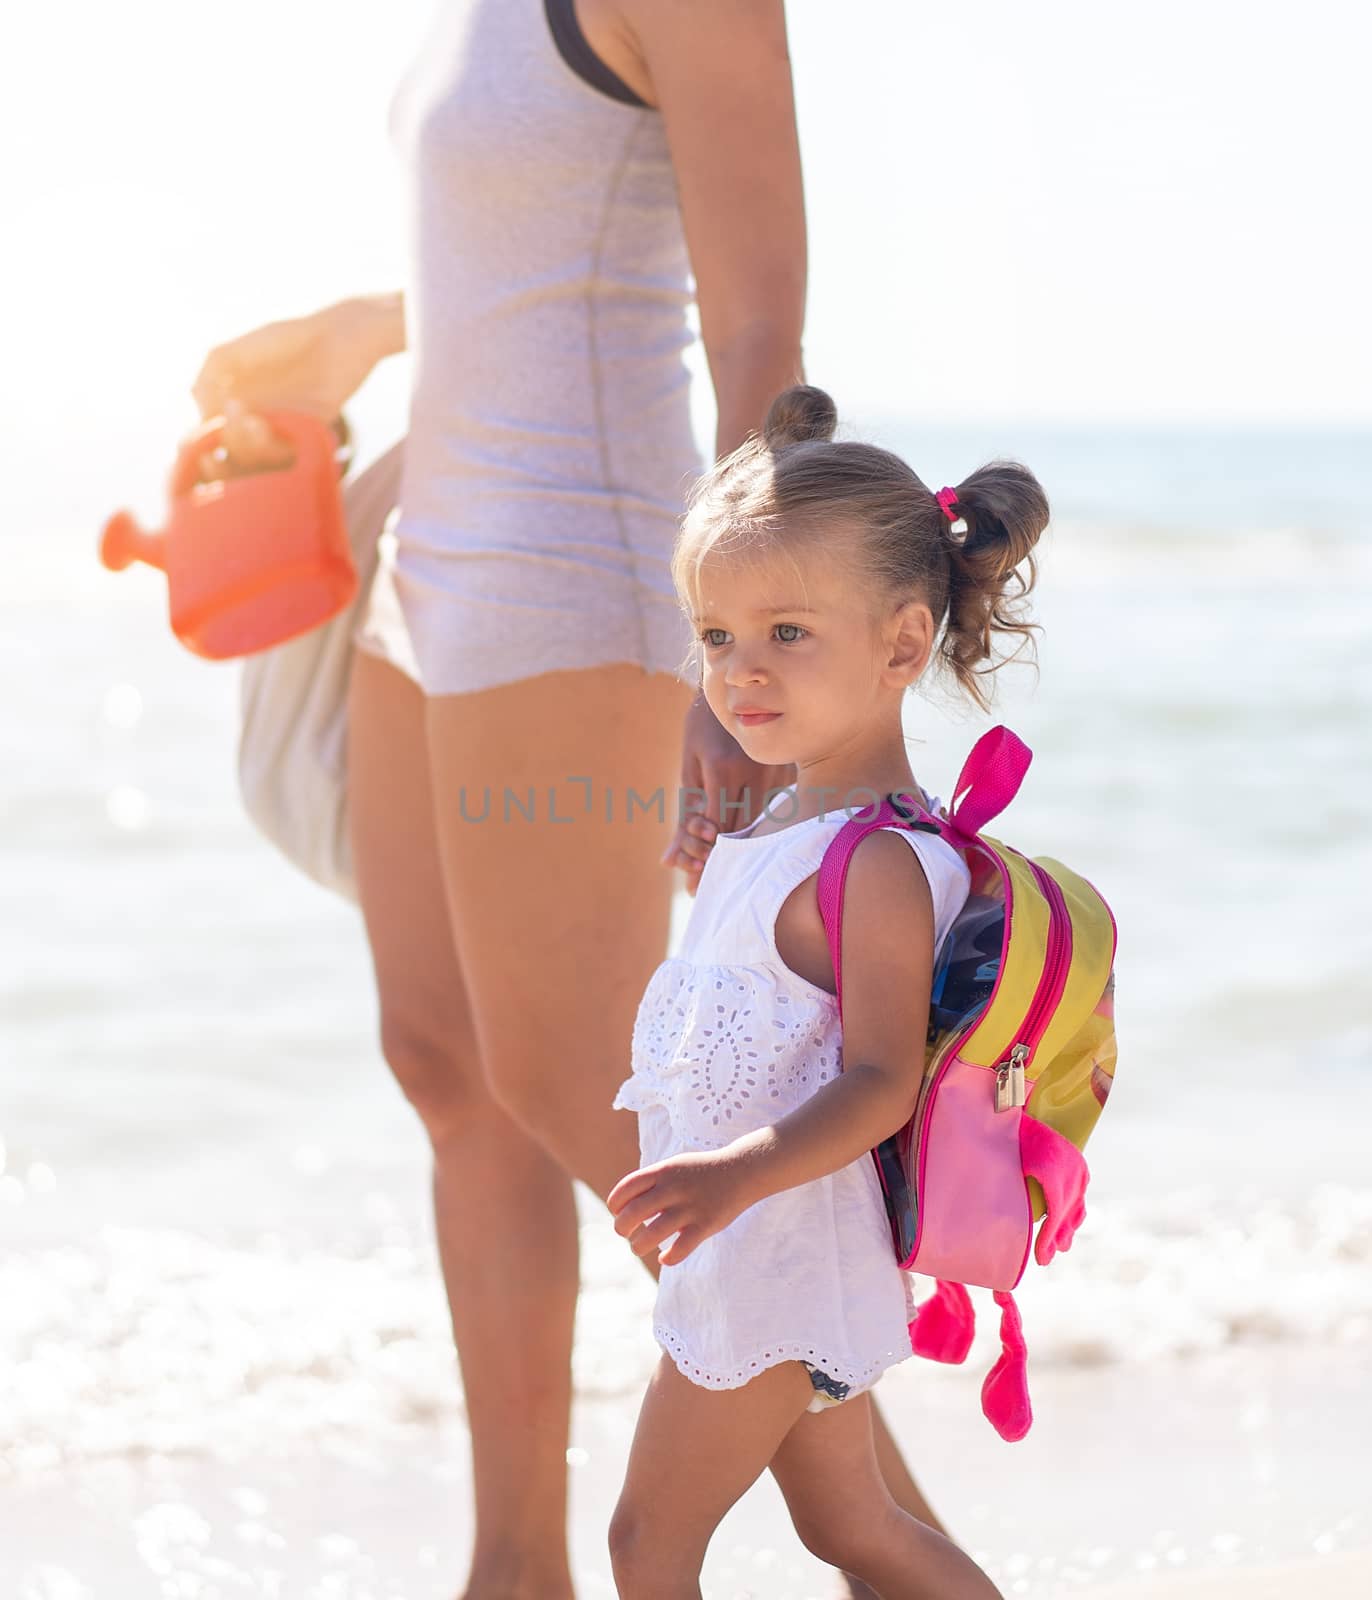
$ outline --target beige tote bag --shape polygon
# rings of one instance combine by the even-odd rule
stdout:
[[[353,654],[353,634],[365,610],[378,563],[378,541],[399,499],[403,438],[342,488],[344,509],[359,585],[354,602],[326,623],[289,642],[246,658],[241,667],[237,774],[244,805],[252,822],[286,857],[318,883],[355,902],[357,898],[348,825],[347,798],[347,694]]]

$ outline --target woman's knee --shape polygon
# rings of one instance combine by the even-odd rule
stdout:
[[[554,1149],[585,1119],[585,1100],[571,1093],[566,1081],[570,1074],[557,1074],[555,1062],[545,1058],[528,1063],[503,1057],[498,1051],[490,1062],[486,1081],[489,1092],[497,1105],[532,1136]]]
[[[496,1063],[488,1066],[487,1079],[493,1099],[505,1115],[567,1172],[602,1197],[627,1173],[639,1165],[639,1137],[634,1117],[610,1111],[612,1093],[602,1084],[597,1092],[576,1073],[574,1060],[559,1062],[555,1056],[545,1056],[539,1072],[502,1072]]]
[[[428,1022],[418,1021],[410,1010],[388,1007],[383,997],[380,1028],[382,1053],[397,1083],[436,1145],[477,1127],[496,1108],[482,1079],[479,1060],[460,1030],[445,1034]]]

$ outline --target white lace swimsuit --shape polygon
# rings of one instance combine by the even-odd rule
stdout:
[[[620,1087],[613,1105],[638,1112],[643,1164],[687,1150],[715,1149],[782,1118],[840,1072],[841,1038],[836,998],[784,965],[773,940],[776,917],[792,890],[819,869],[825,849],[849,818],[843,809],[758,835],[764,817],[783,822],[795,789],[782,794],[746,829],[718,835],[702,872],[678,956],[663,961],[645,989],[632,1034],[632,1074]],[[830,1176],[766,1197],[695,1249],[684,1262],[661,1271],[654,1318],[654,1337],[687,1378],[708,1388],[735,1388],[780,1361],[799,1359],[811,1368],[815,1388],[837,1398],[869,1388],[887,1367],[909,1356],[910,1279],[895,1262],[881,1191],[872,1160],[867,1153]],[[968,892],[969,872],[956,852],[934,835],[894,828],[916,853],[928,877],[934,905],[936,944],[941,944]]]

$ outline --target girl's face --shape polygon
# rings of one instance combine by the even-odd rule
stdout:
[[[718,720],[752,758],[760,763],[812,765],[865,746],[873,736],[899,729],[900,695],[927,663],[933,628],[928,606],[915,602],[876,617],[872,599],[851,578],[841,550],[832,557],[817,549],[784,556],[707,556],[698,573],[695,625],[705,697]]]

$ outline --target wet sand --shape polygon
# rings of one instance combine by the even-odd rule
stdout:
[[[1041,1374],[1034,1385],[1037,1423],[1025,1442],[1004,1445],[978,1414],[978,1374],[905,1364],[883,1382],[884,1403],[938,1511],[1009,1596],[1033,1600],[1265,1600],[1296,1593],[1311,1600],[1350,1600],[1372,1594],[1372,1523],[1363,1489],[1370,1386],[1366,1351],[1327,1351],[1315,1358],[1261,1350],[1175,1366]],[[231,1450],[91,1458],[6,1489],[0,1591],[16,1600],[141,1600],[149,1594],[215,1600],[241,1595],[307,1600],[452,1600],[459,1592],[470,1535],[467,1441],[461,1418],[450,1414],[434,1422],[332,1430],[324,1416],[308,1445],[298,1436],[278,1453],[235,1459]],[[711,1547],[703,1587],[712,1600],[829,1600],[832,1578],[797,1545],[775,1486],[763,1478],[730,1513]],[[580,1402],[575,1416],[570,1472],[574,1565],[582,1600],[613,1596],[603,1538],[633,1428],[636,1405],[623,1395]]]

